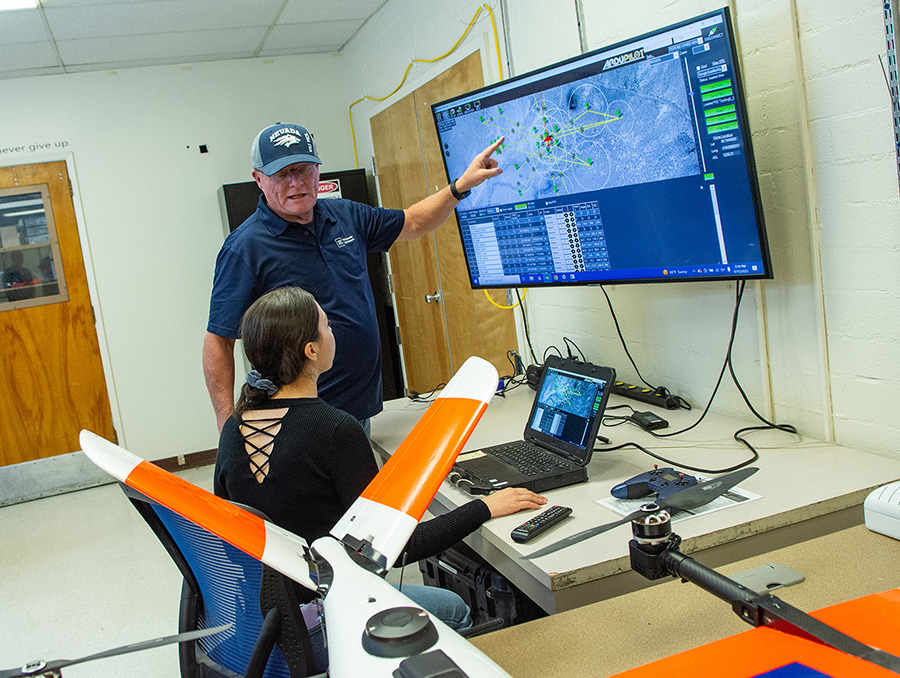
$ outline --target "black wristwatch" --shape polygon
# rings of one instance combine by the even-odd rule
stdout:
[[[457,179],[454,179],[449,186],[451,193],[456,200],[461,201],[468,197],[472,190],[465,191],[464,193],[460,193],[457,188],[456,183]]]

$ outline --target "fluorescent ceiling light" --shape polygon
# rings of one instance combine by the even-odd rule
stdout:
[[[0,0],[0,11],[5,10],[9,10],[33,8],[37,7],[37,0]]]
[[[33,210],[29,210],[16,212],[12,212],[4,213],[4,216],[8,217],[21,216],[36,214],[40,214],[44,213],[44,209],[37,209]]]

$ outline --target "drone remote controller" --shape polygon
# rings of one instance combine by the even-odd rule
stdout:
[[[698,484],[696,477],[677,471],[671,467],[663,468],[654,465],[654,469],[635,476],[624,482],[613,487],[611,491],[612,496],[621,499],[629,499],[640,498],[655,494],[657,500],[663,499],[683,489]]]

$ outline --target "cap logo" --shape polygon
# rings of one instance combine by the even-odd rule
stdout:
[[[281,146],[288,147],[293,144],[297,144],[301,143],[301,139],[291,134],[286,134],[272,144],[276,146]]]

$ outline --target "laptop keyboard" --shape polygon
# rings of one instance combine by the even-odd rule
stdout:
[[[520,441],[492,451],[499,458],[516,468],[523,474],[529,476],[535,476],[550,472],[570,470],[578,467],[560,458],[548,453],[525,441]]]

